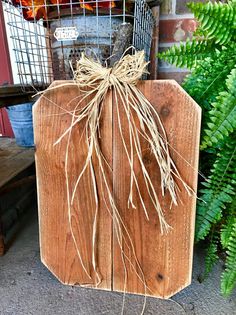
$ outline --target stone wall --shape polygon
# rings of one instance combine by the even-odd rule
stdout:
[[[165,50],[175,44],[186,41],[187,38],[191,38],[193,33],[196,28],[197,24],[192,15],[189,11],[186,4],[190,1],[194,0],[163,0],[161,7],[160,16],[159,51]],[[159,61],[158,78],[162,78],[164,79],[168,78],[177,80],[180,83],[188,71],[187,69],[179,69],[172,66],[162,61]]]

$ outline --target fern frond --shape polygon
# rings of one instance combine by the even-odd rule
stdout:
[[[227,79],[226,84],[228,91],[221,92],[217,99],[213,104],[213,109],[209,113],[210,118],[210,122],[208,122],[208,129],[204,130],[205,135],[203,136],[203,140],[201,145],[201,149],[204,149],[209,146],[216,144],[220,141],[225,139],[231,133],[235,130],[236,126],[236,67],[231,72]]]
[[[174,64],[178,67],[187,68],[191,69],[196,65],[197,61],[206,59],[208,57],[215,58],[217,54],[217,46],[211,41],[206,40],[198,41],[194,40],[190,43],[189,39],[186,43],[182,43],[178,46],[173,46],[166,51],[158,54],[158,57],[164,60],[169,63]]]
[[[219,257],[217,253],[218,249],[217,243],[217,239],[216,241],[215,239],[211,241],[206,251],[205,266],[205,270],[204,277],[207,277],[208,275],[212,270],[212,269],[216,263],[219,259]]]
[[[226,223],[222,226],[220,236],[220,238],[222,246],[224,249],[228,247],[229,246],[230,238],[232,234],[234,225],[236,224],[236,217],[232,215],[234,214],[232,212],[227,219]],[[234,205],[235,206],[236,206],[235,202]],[[235,267],[236,269],[236,266]]]
[[[213,2],[203,3],[195,3],[193,2],[188,4],[188,6],[193,13],[195,17],[201,24],[201,29],[206,32],[209,39],[214,39],[216,43],[222,44],[226,44],[230,42],[235,37],[236,15],[236,7],[234,2],[228,3],[217,2],[211,3]]]
[[[232,227],[228,241],[226,253],[227,253],[227,256],[225,264],[226,267],[224,272],[222,273],[221,282],[221,291],[224,296],[229,296],[232,292],[236,284],[236,222],[235,222]]]
[[[230,44],[227,49],[221,50],[217,56],[217,59],[212,59],[208,58],[198,63],[196,67],[193,70],[190,75],[188,75],[184,81],[183,86],[186,90],[201,106],[204,109],[208,112],[212,109],[211,103],[215,101],[220,92],[226,90],[226,80],[231,71],[234,67],[236,63],[236,45]],[[205,116],[206,112],[203,112],[203,118],[207,120]],[[204,130],[205,128],[204,124],[203,126]]]
[[[236,159],[236,136],[228,138],[224,146],[218,156],[214,164],[207,182],[204,183],[205,189],[200,190],[201,196],[200,195],[201,200],[198,204],[197,218],[196,225],[196,241],[198,241],[205,238],[209,233],[212,225],[218,222],[222,217],[222,212],[226,207],[228,203],[232,202],[233,198],[231,197],[235,194],[236,182],[236,175],[235,171]]]

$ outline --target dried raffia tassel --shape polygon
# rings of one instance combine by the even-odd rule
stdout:
[[[83,119],[87,119],[86,123],[89,127],[88,136],[89,149],[87,159],[83,170],[77,180],[72,196],[72,203],[79,182],[84,171],[88,166],[91,160],[97,135],[99,132],[99,121],[102,111],[102,104],[109,89],[113,88],[115,95],[118,117],[119,130],[131,170],[131,174],[130,193],[128,203],[135,208],[132,197],[132,188],[135,185],[147,219],[149,219],[148,212],[145,206],[141,193],[138,181],[134,172],[133,165],[134,155],[138,156],[148,193],[158,214],[159,218],[161,233],[168,232],[169,226],[165,220],[158,197],[147,170],[142,160],[142,154],[139,136],[141,135],[149,143],[151,151],[155,158],[160,171],[161,178],[160,185],[163,197],[166,191],[169,191],[173,204],[177,205],[177,193],[178,188],[174,179],[179,179],[190,196],[193,190],[183,181],[173,161],[170,156],[167,139],[163,125],[158,114],[150,103],[136,86],[139,80],[146,71],[147,65],[143,50],[132,55],[126,55],[121,59],[111,68],[104,67],[98,62],[88,58],[83,54],[77,62],[77,69],[74,73],[74,81],[83,92],[85,96],[83,99],[93,94],[92,100],[81,110],[76,111],[76,118],[70,128],[64,132],[62,136],[57,140],[60,141],[65,136],[74,125],[78,123]],[[119,97],[127,118],[130,137],[129,145],[131,146],[130,153],[125,142],[120,119],[118,101]],[[134,119],[134,112],[138,118],[141,128],[138,132]],[[100,150],[97,154],[101,154]]]
[[[119,131],[130,168],[130,191],[127,205],[135,208],[133,197],[133,189],[136,188],[145,215],[148,221],[149,216],[134,169],[134,155],[138,159],[148,195],[157,213],[159,219],[161,234],[168,232],[170,227],[166,221],[159,201],[158,196],[147,169],[142,159],[141,136],[148,143],[151,153],[154,157],[160,172],[160,185],[163,198],[168,191],[173,204],[178,205],[178,192],[179,188],[176,183],[177,179],[190,196],[195,193],[184,181],[169,153],[169,147],[164,127],[158,114],[152,105],[137,87],[137,83],[146,72],[147,64],[144,53],[140,51],[132,55],[127,55],[120,59],[112,68],[104,67],[97,61],[90,59],[83,54],[77,62],[77,68],[74,74],[74,82],[84,94],[72,112],[68,113],[72,117],[70,127],[64,131],[55,144],[59,143],[63,138],[67,138],[66,161],[68,161],[70,137],[74,126],[84,120],[86,140],[88,150],[86,160],[73,188],[71,193],[69,192],[68,163],[65,163],[66,180],[68,204],[68,214],[72,236],[81,262],[85,272],[90,279],[92,278],[85,267],[75,239],[71,223],[71,210],[79,183],[86,170],[90,171],[96,205],[95,215],[93,225],[93,243],[92,264],[96,277],[96,287],[102,280],[97,264],[96,253],[97,223],[99,212],[99,202],[95,172],[92,158],[94,154],[98,160],[100,182],[102,183],[103,198],[110,216],[112,217],[119,246],[120,246],[125,273],[124,285],[127,281],[126,262],[128,262],[144,286],[146,292],[151,289],[147,286],[143,272],[135,253],[134,245],[130,235],[121,217],[108,184],[108,180],[105,169],[112,171],[101,151],[99,141],[100,134],[99,127],[105,99],[108,91],[112,88],[114,93]],[[121,106],[128,122],[127,128],[129,132],[129,143],[126,143],[122,129],[122,124],[120,116]],[[135,260],[135,266],[123,249],[122,243],[125,243]],[[80,106],[81,102],[90,99],[83,107]],[[137,118],[141,129],[139,129],[136,122]],[[105,200],[105,191],[108,197],[108,201]]]

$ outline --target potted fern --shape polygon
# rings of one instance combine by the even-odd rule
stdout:
[[[199,25],[192,41],[178,46],[174,46],[164,53],[159,54],[160,58],[179,67],[186,67],[192,70],[191,74],[186,77],[183,86],[187,91],[201,106],[203,110],[203,117],[200,164],[201,171],[207,177],[199,182],[199,200],[197,209],[196,230],[196,242],[207,241],[205,264],[205,276],[209,274],[212,268],[222,254],[225,260],[225,267],[222,273],[221,282],[221,293],[226,296],[230,295],[236,285],[236,175],[235,171],[236,159],[236,55],[236,2],[233,0],[226,3],[189,3],[188,6],[198,21]]]

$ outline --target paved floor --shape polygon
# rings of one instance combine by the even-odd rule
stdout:
[[[39,257],[38,235],[36,215],[32,214],[19,233],[14,243],[4,257],[0,257],[0,314],[3,315],[74,315],[115,315],[121,314],[122,298],[122,294],[82,288],[64,286],[57,281],[54,277],[41,263]],[[229,299],[222,298],[219,293],[219,284],[220,272],[222,268],[220,264],[215,267],[214,276],[210,278],[203,283],[199,283],[198,279],[202,268],[202,258],[199,253],[195,255],[194,266],[193,284],[169,300],[161,300],[153,298],[148,298],[146,307],[145,314],[158,315],[236,315],[236,293]],[[131,295],[127,295],[124,314],[129,315],[137,315],[141,313],[143,298],[139,296]]]

